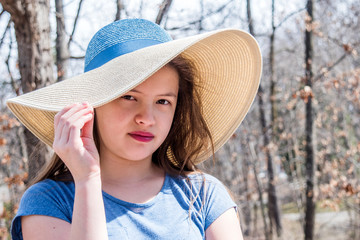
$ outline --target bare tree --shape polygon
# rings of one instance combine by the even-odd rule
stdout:
[[[32,1],[10,0],[0,0],[4,10],[10,13],[11,19],[14,23],[15,32],[18,48],[18,55],[19,69],[21,77],[21,88],[23,93],[29,92],[54,82],[53,75],[53,62],[51,53],[50,34],[49,13],[50,5],[49,1]],[[27,153],[34,153],[39,156],[36,158],[29,158],[29,178],[33,177],[41,166],[43,166],[46,160],[46,147],[28,130],[24,128],[24,133],[26,141]]]
[[[305,99],[306,106],[305,110],[306,114],[305,139],[306,137],[305,150],[306,158],[305,156],[306,180],[306,199],[305,222],[304,231],[306,240],[312,240],[314,236],[315,214],[314,192],[315,170],[315,162],[313,142],[313,127],[312,94],[312,89],[311,91],[313,76],[312,67],[313,51],[312,40],[313,18],[313,0],[307,0],[306,10],[307,14],[306,17],[305,40],[305,85],[304,92],[307,94]]]
[[[67,77],[67,68],[69,56],[69,51],[67,41],[65,25],[64,13],[63,4],[63,0],[55,0],[55,4],[56,14],[55,12],[56,20],[56,31],[57,35],[56,40],[56,55],[57,77],[57,81],[61,81]]]
[[[267,131],[265,129],[266,123],[264,109],[263,98],[263,92],[261,84],[260,83],[257,96],[260,114],[261,126],[263,127],[263,131]],[[261,205],[261,209],[263,216],[264,227],[265,235],[265,239],[267,240],[271,239],[271,235],[267,225],[267,221],[265,217],[264,211],[264,207],[262,197],[262,192],[263,191],[259,190],[259,196]],[[253,21],[252,17],[251,4],[251,0],[247,0],[246,4],[247,8],[247,18],[249,31],[254,37]],[[254,164],[253,168],[258,188],[258,190],[260,185],[257,177],[257,173],[255,165]],[[265,138],[263,139],[268,140],[266,136]],[[265,148],[265,143],[264,146]]]
[[[250,151],[252,158],[251,162],[253,163],[252,169],[254,173],[255,182],[256,184],[256,188],[258,192],[260,205],[261,209],[260,208],[262,216],[264,225],[265,237],[266,240],[271,239],[271,236],[270,236],[267,224],[265,212],[265,206],[263,198],[262,189],[263,189],[260,182],[258,175],[259,175],[257,169],[256,163],[258,158],[255,150],[254,143],[248,140],[249,144]],[[255,212],[255,216],[257,214],[256,210]]]
[[[263,139],[263,144],[265,152],[267,163],[268,185],[268,213],[270,221],[270,226],[267,233],[265,233],[268,239],[272,239],[272,233],[273,223],[276,225],[277,233],[280,237],[281,233],[281,226],[279,210],[276,192],[275,181],[274,175],[273,162],[269,147],[268,126],[266,122],[264,105],[263,98],[264,92],[260,83],[257,98],[258,96],[258,102],[260,114],[260,122],[262,131]],[[253,35],[255,35],[253,26],[253,22],[251,14],[251,0],[247,0],[247,16],[248,20],[249,32]]]
[[[249,184],[248,177],[250,169],[250,165],[251,163],[247,156],[240,160],[242,160],[242,166],[241,166],[243,182],[243,188],[241,194],[246,194],[246,199],[242,209],[241,209],[244,215],[244,225],[242,225],[243,229],[244,229],[243,232],[244,236],[250,236],[251,234],[251,223],[252,219],[251,217],[252,211],[250,203],[249,195]],[[253,162],[254,175],[256,180],[258,180],[257,178],[256,171],[256,167],[254,163]],[[261,196],[261,190],[259,192],[260,194],[259,196]],[[259,186],[258,185],[258,189],[259,191]],[[241,145],[241,140],[240,143]]]
[[[271,19],[272,31],[270,37],[269,67],[270,73],[270,95],[271,113],[271,117],[272,133],[272,137],[277,131],[274,126],[276,126],[275,122],[277,121],[276,98],[275,85],[275,79],[274,64],[275,66],[274,57],[274,47],[276,26],[274,21],[275,17],[275,0],[272,0],[272,10]],[[270,226],[272,226],[272,222],[274,222],[276,227],[277,235],[281,236],[282,231],[282,227],[279,207],[277,198],[276,191],[273,167],[272,158],[270,154],[270,149],[265,149],[267,150],[269,182],[268,186],[269,202],[269,210]],[[265,117],[262,118],[264,141],[265,146],[269,144],[267,135],[266,127]]]
[[[74,20],[73,25],[72,31],[69,37],[69,39],[67,45],[68,45],[67,48],[70,49],[70,45],[73,41],[75,39],[73,39],[75,32],[76,31],[79,18],[81,9],[82,9],[82,5],[84,0],[80,0],[78,6],[77,12]],[[70,58],[78,59],[82,59],[85,57],[76,57],[70,56]]]
[[[271,113],[271,122],[273,123],[272,128],[273,136],[276,132],[276,127],[275,121],[277,117],[276,104],[276,100],[275,102],[276,97],[275,88],[276,85],[274,79],[275,78],[274,73],[274,49],[275,35],[276,29],[274,21],[275,15],[275,0],[272,0],[272,10],[271,19],[272,31],[270,37],[270,42],[269,63],[269,68],[270,74],[269,72],[270,78],[270,93]]]
[[[55,4],[56,10],[55,14],[57,30],[56,31],[57,35],[56,40],[56,55],[57,77],[57,81],[61,81],[67,78],[67,71],[69,60],[70,58],[77,59],[82,59],[85,57],[75,57],[70,55],[70,46],[74,39],[74,35],[76,30],[79,17],[82,6],[83,0],[80,0],[78,6],[77,13],[73,24],[72,31],[69,37],[67,37],[66,27],[65,22],[65,15],[63,7],[63,0],[55,0]]]

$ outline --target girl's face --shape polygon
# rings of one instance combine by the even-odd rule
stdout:
[[[179,78],[177,71],[171,66],[166,65],[153,75],[142,83],[119,98],[96,109],[96,118],[99,135],[101,157],[120,158],[135,161],[149,159],[152,155],[164,141],[168,134],[172,123],[177,101]]]

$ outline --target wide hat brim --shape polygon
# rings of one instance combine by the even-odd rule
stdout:
[[[256,95],[260,81],[262,66],[262,60],[259,47],[255,39],[247,33],[239,30],[231,29],[225,29],[176,40],[148,47],[120,56],[93,70],[43,88],[8,100],[7,105],[17,118],[36,136],[47,145],[52,146],[54,135],[54,117],[56,113],[69,104],[86,101],[95,108],[105,104],[117,98],[137,86],[173,59],[180,54],[191,61],[195,65],[197,76],[196,81],[199,88],[203,109],[203,115],[213,137],[215,152],[231,137],[246,115]],[[207,148],[202,150],[195,162],[199,163],[212,155],[212,150]]]

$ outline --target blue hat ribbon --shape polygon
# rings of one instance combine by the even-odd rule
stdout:
[[[91,60],[84,70],[86,72],[92,70],[101,66],[111,60],[122,55],[135,51],[139,49],[158,44],[162,43],[163,42],[151,39],[135,39],[137,40],[133,40],[125,42],[121,42],[110,47],[99,53],[96,57]]]

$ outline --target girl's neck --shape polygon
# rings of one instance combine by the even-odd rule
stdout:
[[[152,163],[151,157],[141,160],[136,160],[138,161],[124,159],[108,156],[100,156],[101,162],[101,172],[102,180],[103,184],[118,185],[127,185],[140,184],[142,182],[155,177],[164,176],[164,171]]]
[[[101,168],[102,190],[116,198],[129,202],[136,203],[144,203],[149,201],[155,197],[160,192],[164,182],[165,176],[164,170],[156,166],[152,163],[151,158],[137,161],[114,158],[106,158],[106,156],[100,157],[101,161]]]

